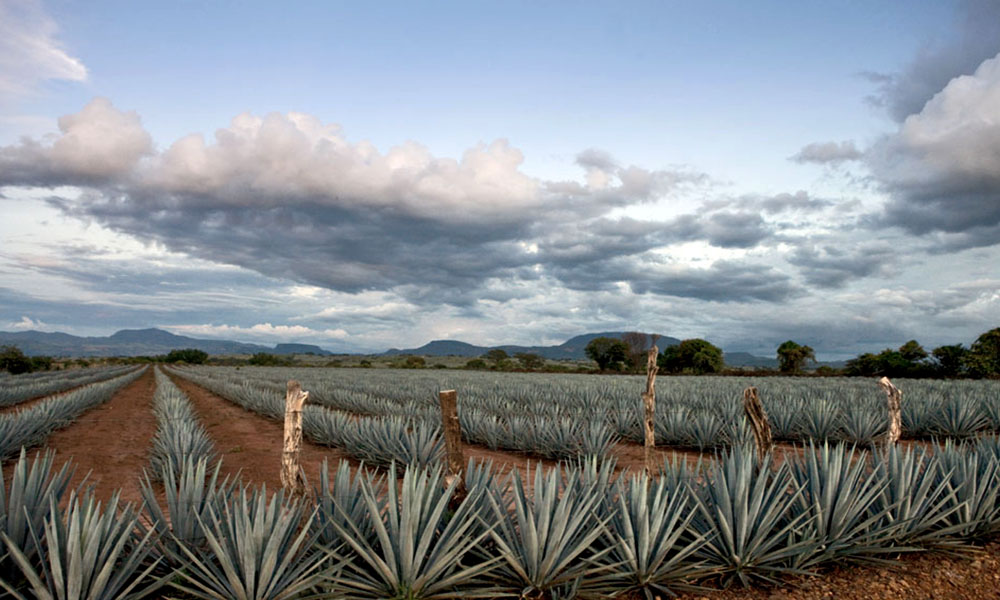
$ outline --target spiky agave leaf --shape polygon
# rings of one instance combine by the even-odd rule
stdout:
[[[52,506],[57,506],[61,501],[73,472],[70,462],[66,462],[58,471],[53,472],[55,453],[50,450],[35,456],[30,462],[23,447],[20,456],[15,465],[8,485],[0,469],[0,532],[29,559],[34,559],[35,547],[30,543],[32,530],[41,531],[46,518],[51,515]],[[20,576],[20,571],[7,553],[0,553],[0,578],[14,583]]]
[[[149,474],[145,474],[140,483],[140,489],[149,518],[157,533],[156,544],[168,562],[176,566],[183,564],[183,553],[178,545],[184,545],[193,550],[204,549],[206,538],[202,524],[210,521],[211,513],[220,514],[240,485],[238,480],[231,480],[227,477],[220,481],[221,462],[217,462],[210,470],[206,456],[196,460],[187,456],[176,476],[172,467],[165,464],[159,478],[163,483],[166,511],[160,506]]]
[[[590,486],[577,486],[573,480],[580,475],[571,468],[566,472],[567,486],[562,487],[561,467],[554,467],[544,474],[541,468],[535,469],[533,490],[528,494],[516,468],[509,476],[509,497],[492,503],[498,526],[491,536],[504,561],[494,574],[498,584],[509,592],[523,596],[545,594],[567,585],[575,588],[581,581],[587,588],[579,591],[582,595],[609,593],[615,588],[606,576],[613,567],[602,560],[612,547],[613,541],[605,521],[598,518],[596,512],[605,495],[605,490]],[[611,542],[602,548],[596,543],[602,538],[610,538]]]
[[[877,511],[881,513],[884,519],[897,526],[896,533],[897,544],[901,546],[913,546],[938,550],[954,550],[964,547],[960,535],[965,525],[950,523],[949,518],[962,507],[955,490],[951,485],[950,472],[943,473],[935,463],[940,459],[928,455],[923,448],[901,449],[893,445],[884,459],[879,459],[876,466],[880,478],[887,482],[879,497]]]
[[[204,550],[192,549],[183,544],[178,545],[183,554],[174,559],[186,561],[186,568],[178,572],[183,581],[170,583],[175,587],[195,597],[210,600],[288,600],[299,597],[322,582],[326,574],[323,569],[327,555],[311,549],[316,536],[310,529],[312,514],[303,522],[304,512],[300,503],[285,500],[282,492],[276,492],[268,503],[266,488],[262,487],[249,492],[245,488],[234,494],[230,502],[223,505],[221,512],[210,505],[207,511],[211,520],[201,523],[207,546]]]
[[[486,491],[481,485],[469,486],[469,493],[452,515],[447,508],[458,481],[442,486],[440,468],[426,470],[407,467],[400,486],[390,485],[381,490],[372,486],[371,479],[358,477],[360,496],[368,512],[363,522],[374,529],[374,539],[353,521],[342,507],[335,503],[340,518],[329,522],[344,544],[329,551],[343,566],[330,576],[330,591],[353,598],[391,598],[424,599],[464,597],[493,597],[497,591],[483,584],[483,579],[500,559],[467,561],[471,551],[491,532],[482,526],[482,496]],[[389,481],[397,481],[394,464],[390,470]],[[384,490],[385,500],[380,499]]]
[[[805,514],[794,515],[793,506],[802,493],[802,488],[794,485],[786,462],[772,472],[769,456],[765,457],[759,469],[752,448],[737,448],[723,454],[706,476],[704,482],[693,496],[698,513],[693,522],[696,531],[706,538],[698,553],[708,566],[718,569],[725,587],[737,581],[747,588],[756,579],[775,582],[775,577],[784,574],[804,574],[808,572],[790,564],[797,556],[814,553],[816,544],[813,540],[793,540],[793,533],[805,524],[808,518]]]
[[[935,433],[943,436],[964,438],[973,436],[980,431],[986,428],[989,424],[988,418],[978,403],[964,401],[958,398],[953,398],[943,404],[933,415],[932,426]]]
[[[868,469],[866,452],[858,452],[850,445],[825,443],[818,447],[812,444],[806,446],[804,456],[791,462],[793,485],[802,489],[793,510],[804,517],[806,524],[796,535],[815,544],[812,553],[803,552],[794,556],[793,563],[798,568],[808,568],[822,563],[847,560],[871,563],[885,562],[883,556],[904,550],[896,545],[898,524],[886,518],[889,507],[879,503],[888,482],[877,469]]]
[[[369,512],[362,493],[362,479],[367,480],[369,488],[373,490],[382,503],[386,488],[386,478],[366,469],[363,464],[352,478],[349,461],[340,461],[336,471],[331,479],[328,462],[324,459],[319,479],[319,488],[315,491],[317,507],[317,515],[313,522],[313,527],[317,534],[317,540],[321,545],[332,548],[338,548],[344,541],[339,532],[352,527],[366,539],[372,542],[375,538],[374,526],[369,522]],[[334,525],[339,522],[340,528]]]
[[[613,572],[619,578],[626,590],[642,590],[649,600],[660,594],[675,595],[675,590],[695,590],[692,582],[714,572],[693,556],[704,541],[704,534],[697,534],[689,528],[694,512],[690,509],[693,505],[687,486],[675,487],[667,476],[653,482],[644,473],[617,482],[612,493],[617,509],[613,514],[609,526],[617,541],[610,555],[611,562],[616,565]]]
[[[140,534],[140,524],[131,504],[118,511],[118,495],[116,491],[105,509],[88,492],[82,499],[72,492],[66,514],[61,514],[54,498],[50,497],[50,515],[45,519],[42,532],[31,531],[31,543],[39,559],[33,562],[4,535],[4,540],[13,559],[22,571],[34,598],[42,600],[126,600],[146,597],[163,585],[164,579],[154,580],[150,577],[158,564],[157,560],[150,561],[152,529]],[[26,597],[0,579],[0,585],[19,600]]]
[[[955,492],[953,500],[956,509],[949,517],[950,524],[959,526],[960,536],[969,539],[983,539],[1000,532],[1000,462],[993,454],[977,452],[973,449],[958,447],[949,442],[936,452],[934,464],[939,480],[948,481]]]

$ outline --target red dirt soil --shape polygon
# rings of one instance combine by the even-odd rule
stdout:
[[[172,380],[189,398],[195,411],[215,443],[216,449],[223,458],[222,473],[234,476],[239,471],[244,481],[255,485],[264,484],[272,491],[280,489],[281,454],[284,434],[283,424],[266,418],[246,410],[180,377],[171,376]],[[322,462],[327,459],[333,472],[340,460],[349,460],[348,455],[339,450],[315,444],[304,439],[301,447],[300,462],[310,486],[318,485]],[[351,461],[353,466],[357,467],[357,461]]]
[[[115,490],[120,489],[122,501],[141,502],[139,483],[143,468],[148,468],[151,441],[157,427],[152,410],[152,398],[156,387],[153,372],[150,367],[146,373],[113,395],[109,401],[82,414],[73,424],[50,435],[45,447],[32,450],[29,455],[34,456],[48,448],[56,451],[56,463],[58,467],[65,461],[71,459],[76,469],[70,486],[75,486],[86,478],[87,483],[94,486],[97,498],[107,500]],[[10,461],[4,466],[5,476],[9,477],[14,461]]]

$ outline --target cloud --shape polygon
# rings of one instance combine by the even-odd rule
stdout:
[[[888,274],[890,268],[897,260],[896,253],[890,245],[884,242],[872,242],[847,246],[837,243],[818,245],[806,243],[798,247],[788,258],[788,262],[799,267],[806,282],[821,288],[842,288],[852,280]]]
[[[721,211],[661,223],[610,218],[614,210],[658,202],[708,186],[706,175],[683,168],[654,170],[620,164],[607,154],[591,148],[576,157],[586,181],[544,181],[522,173],[523,154],[504,140],[473,146],[458,160],[436,157],[414,141],[381,152],[366,142],[349,142],[339,127],[300,113],[237,116],[228,127],[217,131],[211,144],[199,135],[184,137],[157,153],[138,116],[97,98],[79,112],[60,119],[61,135],[44,142],[29,139],[0,149],[0,185],[49,187],[73,184],[80,189],[71,197],[53,196],[47,201],[65,214],[192,256],[249,269],[261,274],[343,292],[394,291],[415,304],[446,303],[467,307],[485,298],[502,301],[528,293],[511,285],[497,286],[489,282],[526,282],[561,271],[562,266],[618,259],[634,262],[653,247],[701,239],[724,248],[749,248],[772,234],[767,223],[753,211]]]
[[[35,0],[0,0],[0,98],[23,95],[31,92],[41,83],[48,80],[84,81],[87,77],[87,69],[79,59],[71,56],[60,45],[56,38],[57,27],[50,17],[44,13],[39,2]]]
[[[795,162],[802,163],[832,164],[836,165],[848,161],[858,160],[864,155],[858,150],[853,141],[845,141],[841,142],[824,142],[812,143],[805,146],[789,159]]]
[[[952,37],[924,47],[901,73],[891,74],[867,73],[867,77],[880,86],[877,93],[869,99],[875,104],[884,107],[893,118],[901,122],[911,115],[921,112],[925,104],[953,79],[958,76],[971,74],[985,60],[1000,52],[1000,3],[995,0],[962,0],[959,4],[959,17],[953,28]]]
[[[22,316],[20,321],[9,323],[5,328],[16,331],[41,330],[48,329],[49,325],[39,320],[34,320],[27,316]]]
[[[1000,99],[1000,54],[981,63],[973,74],[955,77],[917,113],[909,116],[896,132],[882,140],[869,151],[867,161],[876,179],[891,196],[880,219],[881,224],[897,225],[917,234],[936,232],[960,235],[945,241],[955,248],[1000,244]]]
[[[192,336],[201,336],[220,339],[233,339],[262,340],[283,342],[295,340],[341,340],[349,336],[344,329],[328,329],[318,330],[299,325],[273,325],[269,323],[259,323],[248,327],[229,325],[202,324],[188,325],[172,325],[163,327],[177,334]]]

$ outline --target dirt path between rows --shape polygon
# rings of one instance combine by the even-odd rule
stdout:
[[[1000,543],[993,542],[968,557],[952,557],[939,554],[918,554],[902,558],[900,567],[884,568],[847,567],[835,569],[816,577],[797,579],[782,587],[746,590],[736,589],[680,595],[680,600],[951,600],[1000,600]]]
[[[148,467],[150,445],[157,426],[152,410],[152,399],[155,389],[154,371],[150,367],[142,376],[114,394],[110,400],[84,413],[73,424],[50,435],[44,447],[32,450],[29,454],[33,456],[45,451],[46,448],[55,450],[57,467],[71,458],[76,470],[70,486],[75,486],[86,478],[88,485],[93,485],[98,498],[104,500],[109,499],[114,491],[120,489],[122,501],[141,502],[139,481],[144,468]],[[7,476],[14,465],[11,460],[4,468]]]
[[[249,411],[179,376],[170,375],[171,379],[189,398],[193,407],[215,443],[216,448],[223,460],[222,473],[233,475],[240,471],[244,481],[255,485],[266,484],[268,489],[273,491],[281,488],[280,475],[283,440],[283,424]],[[319,475],[323,461],[328,459],[332,473],[341,459],[350,460],[348,455],[342,451],[303,440],[300,462],[310,486],[318,485]],[[351,460],[352,466],[357,467],[357,461]]]

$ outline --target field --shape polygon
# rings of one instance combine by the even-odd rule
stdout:
[[[640,396],[644,378],[423,370],[193,367],[166,369],[148,367],[0,380],[0,448],[5,456],[3,510],[9,555],[0,559],[0,577],[26,595],[59,587],[65,561],[111,561],[120,577],[112,581],[85,580],[90,585],[119,590],[163,579],[176,585],[170,596],[279,598],[281,589],[322,589],[333,597],[438,597],[460,592],[518,597],[665,596],[696,584],[730,590],[686,592],[714,598],[927,597],[994,597],[998,550],[992,545],[974,560],[952,556],[992,541],[1000,524],[1000,382],[902,381],[904,441],[888,455],[867,451],[884,433],[885,398],[871,380],[798,378],[659,378],[656,429],[664,471],[651,481],[641,474]],[[304,500],[268,496],[278,489],[285,383],[297,378],[308,392],[301,463],[315,494]],[[437,392],[457,389],[463,435],[471,462],[466,499],[454,499],[438,468],[443,457]],[[756,384],[780,444],[761,469],[746,445],[749,434],[742,415],[742,389]],[[69,492],[85,480],[101,506]],[[796,578],[799,588],[774,591],[773,581]],[[86,539],[103,549],[89,555],[73,543]],[[16,460],[22,445],[35,447],[26,459]],[[72,457],[75,473],[58,471]],[[233,487],[237,475],[249,488]]]

